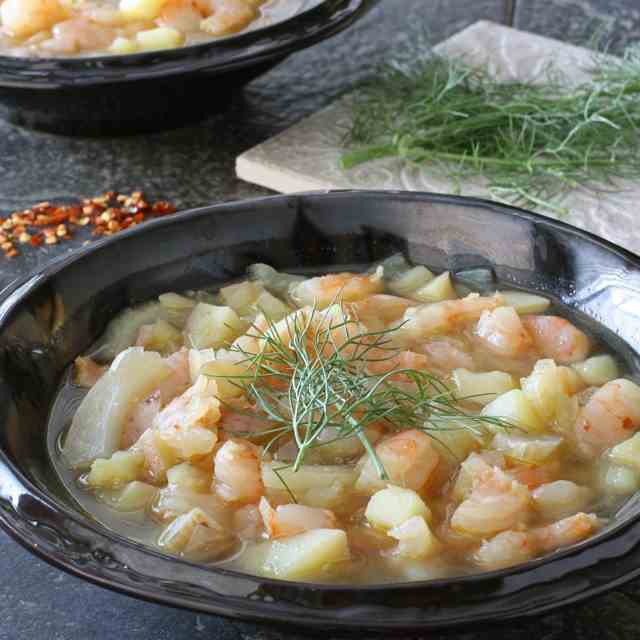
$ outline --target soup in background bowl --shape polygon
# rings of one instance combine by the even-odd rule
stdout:
[[[313,6],[300,0],[82,0],[3,0],[0,4],[0,54],[24,57],[56,57],[106,55],[121,55],[198,44],[245,31],[266,26],[292,17],[304,6]]]

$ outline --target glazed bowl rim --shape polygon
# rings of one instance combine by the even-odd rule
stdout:
[[[514,217],[557,228],[595,244],[632,262],[640,269],[640,257],[605,239],[557,220],[516,207],[479,198],[421,192],[360,190],[345,189],[341,190],[320,190],[288,195],[275,195],[198,207],[167,217],[154,220],[109,238],[105,238],[52,261],[42,269],[6,286],[0,293],[0,332],[4,328],[13,311],[35,290],[60,272],[73,267],[87,256],[126,239],[160,227],[178,224],[205,216],[225,215],[270,202],[286,203],[335,197],[418,200],[432,204],[439,203],[488,210],[509,217]],[[604,547],[614,536],[638,525],[640,514],[630,514],[601,533],[573,546],[510,568],[476,574],[423,581],[361,585],[310,583],[267,578],[219,567],[209,567],[172,557],[171,562],[234,579],[240,578],[256,585],[283,586],[295,589],[333,592],[372,592],[405,591],[427,586],[433,588],[455,585],[474,584],[529,572],[544,565],[560,562],[568,557],[581,555],[596,547]],[[84,571],[64,557],[64,552],[56,555],[45,551],[15,525],[22,520],[15,509],[10,512],[0,509],[0,526],[24,547],[57,567],[106,587],[145,599],[199,611],[206,611],[258,620],[263,618],[252,613],[231,612],[219,605],[199,606],[178,601],[166,592],[155,590],[143,592],[128,585],[105,579],[89,570]],[[16,486],[55,513],[61,513],[79,527],[116,546],[123,546],[146,555],[167,560],[167,556],[139,543],[132,541],[68,508],[36,485],[13,463],[4,450],[0,450],[0,479],[4,468]],[[622,584],[640,575],[640,568],[630,567],[604,585],[531,611],[528,615],[538,613],[593,596]],[[352,627],[357,622],[334,620],[338,627]],[[381,628],[398,629],[397,621],[388,626],[379,621],[375,624]],[[9,490],[0,483],[0,496],[8,500]],[[293,623],[322,624],[322,620],[309,621],[301,618]]]
[[[0,55],[0,86],[5,87],[37,89],[68,88],[155,79],[204,70],[222,73],[266,60],[286,56],[295,51],[305,48],[336,34],[345,29],[380,0],[322,0],[316,4],[284,20],[270,25],[205,42],[175,48],[121,55],[82,56],[74,57],[23,57]]]

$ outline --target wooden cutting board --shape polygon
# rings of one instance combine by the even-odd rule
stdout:
[[[429,174],[429,167],[418,167],[398,159],[375,160],[345,172],[338,166],[342,152],[341,143],[350,123],[349,95],[325,109],[305,119],[274,137],[237,157],[236,170],[239,178],[282,193],[343,188],[419,190],[489,197],[482,180],[465,181],[461,185]],[[593,51],[486,21],[479,21],[435,47],[439,53],[458,57],[475,64],[486,63],[499,79],[535,80],[543,78],[550,66],[559,70],[567,82],[579,82],[589,77],[587,71],[593,60]],[[640,184],[619,183],[614,191],[609,187],[596,193],[579,188],[568,194],[561,204],[569,213],[562,216],[563,220],[597,234],[640,254],[640,227],[635,214],[640,211]],[[558,218],[557,213],[539,208],[540,212]]]

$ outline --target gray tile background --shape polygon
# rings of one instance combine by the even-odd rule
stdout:
[[[228,113],[193,127],[153,135],[116,139],[70,139],[26,131],[0,123],[0,212],[21,208],[40,200],[97,193],[108,188],[127,190],[143,187],[153,196],[170,198],[182,207],[265,194],[266,190],[236,180],[233,171],[234,156],[326,104],[368,72],[395,48],[412,46],[427,33],[434,44],[479,19],[488,19],[585,45],[598,29],[610,37],[615,52],[640,37],[640,0],[384,0],[378,8],[348,32],[296,55],[248,87],[233,103]],[[263,628],[148,604],[97,588],[47,566],[0,533],[0,640],[123,640],[131,638],[150,640],[197,640],[204,637],[219,640],[302,640],[300,633],[283,634]],[[446,637],[461,640],[557,640],[574,638],[588,640],[632,640],[640,637],[640,584],[633,584],[590,602],[558,612],[535,621]],[[0,286],[80,243],[80,238],[72,244],[60,246],[9,262],[0,262]],[[445,637],[431,634],[430,640]]]

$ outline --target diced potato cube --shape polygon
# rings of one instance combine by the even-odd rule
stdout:
[[[355,467],[346,465],[302,465],[296,473],[291,467],[283,468],[282,463],[274,462],[262,462],[262,479],[266,489],[280,490],[284,488],[283,482],[294,492],[324,487],[331,487],[336,481],[347,487],[353,486],[355,479]]]
[[[558,452],[563,442],[563,438],[559,436],[551,435],[528,436],[513,432],[511,433],[497,432],[491,443],[491,448],[503,453],[507,457],[514,461],[537,465],[545,462]]]
[[[192,346],[198,349],[219,348],[229,344],[244,332],[246,325],[230,307],[212,305],[205,303],[198,303],[187,320],[185,330]]]
[[[246,316],[251,314],[253,306],[260,295],[265,290],[260,283],[251,281],[246,281],[240,283],[227,286],[220,289],[220,294],[225,304],[230,307],[240,316]]]
[[[158,490],[155,486],[139,481],[132,481],[127,484],[113,505],[116,510],[126,512],[137,511],[145,509],[150,506],[157,496]]]
[[[572,366],[588,386],[600,386],[619,377],[619,371],[618,366],[614,358],[610,355],[604,354],[591,357],[581,362],[575,363]]]
[[[557,367],[558,374],[564,389],[569,395],[573,395],[583,390],[587,385],[584,380],[574,368],[562,365]]]
[[[242,365],[227,361],[219,360],[211,360],[204,364],[200,370],[201,374],[206,377],[215,381],[217,386],[217,397],[222,400],[226,400],[241,396],[244,392],[244,385],[250,381],[251,377],[246,367]]]
[[[180,329],[184,328],[186,322],[193,309],[198,304],[196,300],[171,292],[162,294],[158,298],[166,318],[171,324]]]
[[[399,526],[414,516],[420,516],[429,521],[431,517],[431,512],[419,495],[414,490],[389,485],[386,489],[380,490],[371,497],[366,507],[365,516],[371,525],[379,529],[386,530]]]
[[[545,423],[522,390],[518,389],[514,389],[501,395],[482,409],[482,416],[501,418],[527,432],[534,434],[544,432],[546,428]],[[487,424],[488,429],[496,431],[499,427]]]
[[[626,465],[640,471],[640,433],[636,433],[635,435],[612,448],[609,454],[611,461],[617,464]]]
[[[500,371],[495,371],[479,373],[472,372],[462,368],[452,371],[453,380],[456,388],[456,393],[457,397],[466,401],[483,406],[488,404],[498,396],[510,390],[516,388],[516,382],[510,374]]]
[[[165,429],[159,431],[158,436],[164,443],[172,449],[180,460],[189,460],[195,457],[205,455],[212,452],[217,440],[217,433],[201,427],[195,427],[185,428],[176,424],[173,428]]]
[[[143,454],[137,451],[117,451],[108,459],[97,459],[92,463],[90,472],[87,479],[89,485],[95,488],[118,488],[140,477],[144,466],[144,458]]]
[[[532,495],[535,508],[542,517],[550,521],[555,521],[585,510],[592,499],[592,494],[591,490],[566,480],[560,480],[542,485],[533,490]]]
[[[388,289],[394,294],[406,298],[411,298],[414,292],[423,288],[428,283],[434,279],[434,275],[424,266],[416,266],[401,274],[388,283]]]
[[[348,561],[350,557],[347,536],[344,531],[337,529],[315,529],[293,536],[274,540],[270,545],[268,552],[264,561],[264,572],[277,578],[293,580],[311,580],[325,576],[338,566]]]
[[[95,357],[101,360],[107,361],[115,358],[126,349],[135,345],[141,326],[154,323],[163,313],[162,306],[157,302],[150,302],[127,309],[110,321],[103,335],[96,346]]]
[[[173,553],[180,553],[194,558],[211,560],[220,556],[229,550],[233,544],[233,537],[224,527],[208,514],[197,507],[189,512],[177,518],[163,531],[158,540],[158,545]]]
[[[172,485],[163,488],[159,491],[152,510],[156,518],[162,521],[171,520],[190,511],[195,508],[201,509],[220,523],[226,525],[230,523],[231,512],[223,501],[215,494],[208,492],[195,491],[182,487]]]
[[[250,265],[248,269],[251,280],[259,282],[268,290],[273,294],[283,299],[287,299],[291,290],[294,286],[307,278],[304,276],[278,272],[271,266],[261,263]]]
[[[395,551],[398,556],[410,558],[426,558],[435,555],[441,549],[441,545],[422,516],[414,516],[401,524],[388,530],[388,535],[398,540],[398,545]]]
[[[195,383],[201,373],[202,367],[209,362],[216,359],[216,353],[214,349],[189,349],[189,361],[190,377],[192,384]]]
[[[197,466],[186,462],[175,466],[167,471],[167,480],[168,484],[179,488],[195,491],[206,491],[210,488],[212,481],[212,474]]]
[[[634,493],[640,489],[640,474],[636,469],[625,466],[613,465],[607,465],[603,472],[601,480],[601,487],[604,492],[616,495],[629,495]]]
[[[513,307],[520,315],[528,314],[543,313],[550,305],[549,299],[522,291],[502,291],[499,292],[503,299],[505,306]]]
[[[471,452],[480,448],[482,444],[481,438],[473,433],[461,423],[458,428],[453,420],[450,425],[448,422],[446,429],[438,429],[433,435],[433,445],[438,452],[446,456],[455,458],[456,461],[463,461]]]
[[[120,0],[119,8],[128,20],[150,21],[156,19],[159,15],[167,0]]]
[[[136,345],[141,346],[150,351],[156,351],[166,356],[178,351],[182,345],[183,341],[182,334],[175,327],[165,320],[159,319],[154,324],[144,325],[140,328]]]
[[[109,52],[115,55],[127,55],[135,53],[138,51],[138,46],[135,40],[129,38],[123,37],[116,37],[111,44],[109,48]]]
[[[69,465],[74,468],[84,468],[97,458],[108,458],[119,449],[127,418],[133,406],[148,397],[157,386],[171,375],[171,369],[158,353],[146,352],[141,348],[130,348],[121,353],[112,364],[85,396],[73,418],[71,427],[66,437],[62,452]]]
[[[522,391],[540,416],[545,420],[554,420],[560,398],[567,395],[567,390],[565,386],[566,377],[552,359],[544,359],[536,362],[532,372],[529,376],[521,380]]]
[[[337,509],[344,503],[347,493],[345,486],[339,482],[334,482],[330,487],[315,487],[307,490],[300,502],[305,505],[318,508],[329,509]]]
[[[236,534],[242,540],[247,540],[256,541],[260,540],[264,530],[262,515],[257,505],[253,504],[249,504],[241,507],[234,512],[232,520],[233,529]]]
[[[449,272],[444,272],[436,277],[425,285],[411,294],[410,297],[415,300],[423,302],[435,302],[456,299],[457,295],[452,283]]]
[[[184,35],[177,30],[169,27],[159,27],[149,30],[141,31],[136,34],[136,41],[141,51],[146,51],[175,48],[181,46],[184,42]]]
[[[292,312],[292,309],[279,299],[277,298],[267,291],[262,291],[255,302],[255,309],[271,322],[277,322]]]

